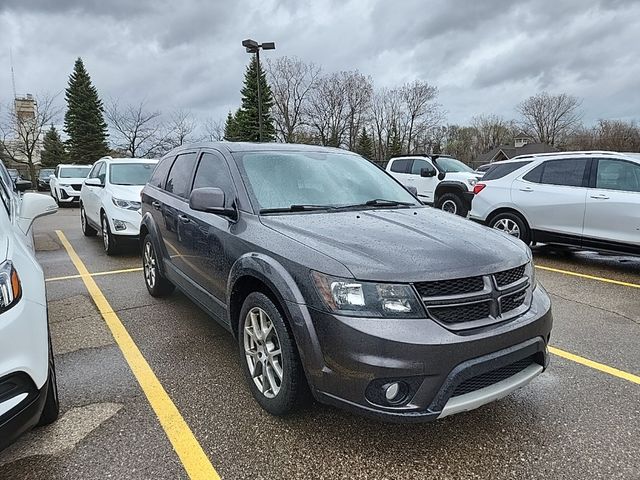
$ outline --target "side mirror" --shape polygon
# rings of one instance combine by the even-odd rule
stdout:
[[[32,182],[27,180],[20,179],[16,179],[15,183],[15,187],[17,191],[22,192],[24,192],[29,189],[32,188]]]
[[[237,219],[237,213],[235,209],[225,207],[225,193],[219,188],[204,187],[195,189],[191,192],[189,200],[189,207],[193,210],[225,216],[233,219]]]
[[[440,172],[438,175],[438,179],[440,180],[444,180],[446,176],[446,172]]]
[[[433,169],[426,168],[422,168],[420,172],[420,176],[423,177],[433,177],[436,175],[436,171]]]
[[[48,178],[51,180],[51,179],[55,178],[55,175],[54,174],[50,174]]]
[[[35,219],[39,218],[39,217],[56,213],[58,208],[55,202],[51,196],[34,193],[25,193],[22,198],[18,222],[20,229],[26,234],[28,233]]]
[[[418,195],[418,191],[416,187],[415,186],[405,185],[404,184],[405,189],[410,192],[413,196],[417,197]]]
[[[84,180],[84,184],[88,186],[104,187],[104,184],[101,182],[99,178],[88,178]]]

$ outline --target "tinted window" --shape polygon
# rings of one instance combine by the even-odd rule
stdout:
[[[214,187],[222,189],[225,194],[225,201],[226,205],[231,206],[235,197],[235,193],[231,176],[227,165],[223,158],[215,154],[209,153],[203,153],[196,172],[193,188]]]
[[[166,184],[166,191],[186,199],[190,191],[190,184],[191,176],[196,160],[196,153],[188,153],[186,154],[178,155],[170,170]]]
[[[100,168],[103,164],[103,162],[98,162],[100,163],[96,163],[91,170],[88,176],[88,178],[97,178]]]
[[[582,186],[588,159],[565,159],[557,160],[547,161],[534,169],[522,178],[528,181],[546,184],[568,186]]]
[[[482,179],[483,180],[492,180],[501,178],[530,163],[529,161],[524,161],[522,162],[515,162],[504,164],[499,164],[491,166],[486,172]]]
[[[155,165],[152,163],[118,163],[116,164],[111,164],[109,168],[110,170],[110,183],[116,185],[125,185],[129,186],[136,185],[136,186],[145,185],[149,179],[153,171]]]
[[[170,157],[166,157],[157,164],[149,181],[150,185],[160,188],[164,188],[164,183],[167,176],[169,170],[175,158],[174,155]]]
[[[625,161],[610,159],[599,159],[596,182],[596,187],[604,189],[627,191],[636,192],[640,192],[640,165]]]
[[[408,173],[410,172],[413,159],[400,159],[393,161],[390,171],[397,173]]]
[[[422,169],[425,168],[423,169],[433,170],[433,168],[427,161],[419,159],[415,159],[413,163],[411,170],[411,173],[416,175],[420,175]]]
[[[100,166],[99,171],[98,169],[97,177],[101,182],[103,184],[105,183],[106,173],[106,163],[102,163]]]

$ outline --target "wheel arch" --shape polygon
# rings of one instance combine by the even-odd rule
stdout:
[[[164,245],[160,240],[161,238],[157,226],[153,220],[153,218],[149,213],[145,213],[141,221],[139,238],[141,251],[144,247],[144,239],[148,233],[150,234],[156,254],[160,257],[158,262],[158,266],[161,274],[166,277],[166,271],[164,263],[165,259],[169,256]]]
[[[438,203],[439,197],[447,193],[459,194],[464,201],[463,195],[468,191],[464,183],[456,181],[441,181],[437,186],[434,193],[434,204]]]

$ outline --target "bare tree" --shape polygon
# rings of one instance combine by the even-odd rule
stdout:
[[[321,70],[314,63],[306,63],[294,57],[281,57],[275,60],[268,60],[268,74],[274,102],[273,117],[276,127],[276,131],[281,140],[288,143],[295,142],[302,126],[305,103],[311,90],[315,87]]]
[[[194,136],[197,126],[193,116],[191,112],[181,109],[179,109],[172,112],[168,122],[165,126],[166,132],[165,141],[169,148],[174,148],[195,140]]]
[[[471,125],[476,131],[477,138],[476,143],[477,153],[485,153],[498,146],[512,143],[514,135],[516,134],[514,122],[505,120],[502,116],[492,114],[482,115],[474,116],[471,121]]]
[[[211,142],[220,141],[224,139],[224,123],[221,119],[216,120],[211,117],[207,117],[202,124],[202,130],[203,128],[206,140]]]
[[[129,105],[121,106],[117,100],[111,100],[105,109],[105,115],[112,130],[111,137],[115,147],[131,157],[146,157],[153,156],[163,149],[166,139],[166,134],[159,119],[160,111],[147,111],[144,100],[136,105]]]
[[[526,133],[530,135],[538,142],[554,145],[564,140],[580,123],[582,115],[580,111],[581,101],[576,97],[563,93],[556,95],[552,95],[546,92],[542,92],[530,97],[517,106],[517,110],[522,115],[521,126]]]
[[[367,77],[357,71],[345,72],[343,79],[346,98],[347,134],[347,148],[350,150],[355,150],[358,136],[364,123],[367,121],[373,94],[373,86],[370,77]]]
[[[35,164],[40,160],[40,151],[42,147],[42,139],[45,129],[54,122],[60,113],[60,109],[54,105],[55,96],[41,95],[35,98],[29,95],[24,98],[16,98],[13,103],[7,107],[6,113],[0,122],[0,150],[5,157],[17,163],[26,164],[29,170],[29,174],[33,185],[36,185],[37,179]]]
[[[315,88],[310,91],[309,100],[305,110],[305,117],[314,134],[318,137],[322,145],[339,147],[343,144],[347,127],[347,97],[345,93],[346,84],[344,80],[346,72],[341,72],[320,77]]]
[[[408,152],[415,152],[415,137],[420,136],[431,135],[440,124],[443,116],[439,105],[434,102],[438,92],[436,87],[432,86],[425,82],[417,81],[402,86],[399,93],[403,103],[402,114],[403,112],[403,135],[404,143]]]

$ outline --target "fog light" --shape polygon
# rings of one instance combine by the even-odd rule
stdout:
[[[405,399],[407,395],[408,389],[407,385],[403,382],[394,382],[383,385],[384,396],[386,400],[389,404],[397,404],[402,403]]]
[[[114,219],[113,221],[115,230],[119,231],[124,230],[127,228],[126,225],[127,224],[123,221]]]

